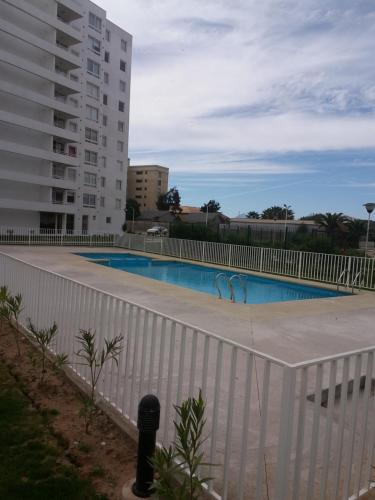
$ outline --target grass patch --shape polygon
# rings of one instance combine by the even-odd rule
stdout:
[[[1,438],[0,455],[0,498],[10,500],[102,500],[106,497],[97,494],[89,481],[80,478],[75,468],[66,461],[63,450],[49,432],[45,424],[46,419],[53,417],[54,411],[47,415],[41,415],[31,407],[29,402],[19,389],[16,381],[9,373],[4,364],[0,362],[0,434]]]

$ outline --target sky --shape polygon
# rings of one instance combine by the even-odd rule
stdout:
[[[184,205],[201,205],[210,199],[219,201],[223,212],[230,216],[262,210],[272,205],[290,204],[298,217],[315,212],[343,212],[351,216],[366,217],[362,204],[375,201],[375,0],[95,0],[106,10],[109,18],[133,35],[129,154],[132,164],[160,164],[170,168],[170,185],[178,187]]]

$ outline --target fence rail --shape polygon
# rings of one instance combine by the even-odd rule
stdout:
[[[120,333],[124,336],[122,352],[118,364],[107,365],[99,382],[98,391],[130,424],[136,425],[137,403],[144,394],[152,392],[160,398],[162,410],[158,441],[167,444],[174,438],[173,419],[175,415],[173,405],[198,392],[200,387],[207,402],[207,414],[205,455],[209,461],[218,464],[207,473],[215,479],[209,483],[209,491],[214,498],[241,500],[324,500],[357,498],[359,492],[367,489],[372,475],[375,438],[374,365],[375,347],[293,365],[150,309],[0,253],[0,284],[8,285],[12,293],[22,293],[24,306],[20,322],[25,327],[29,316],[39,328],[50,326],[55,320],[59,328],[58,339],[53,349],[55,353],[68,353],[71,368],[85,381],[89,381],[88,368],[77,363],[77,334],[80,328],[96,330],[101,342]]]
[[[5,245],[27,245],[70,246],[113,246],[118,239],[118,235],[107,233],[96,233],[92,234],[85,232],[77,231],[44,229],[32,228],[21,228],[0,227],[0,244]]]
[[[355,277],[361,272],[362,279],[356,285],[371,290],[375,290],[375,258],[370,258],[276,249],[238,245],[169,238],[158,238],[132,234],[126,234],[119,239],[118,246],[130,249],[154,253],[184,259],[192,260],[261,272],[287,276],[296,278],[336,284],[342,272],[346,270],[346,279],[345,286],[350,287]]]

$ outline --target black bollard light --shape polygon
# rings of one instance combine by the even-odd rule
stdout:
[[[136,480],[132,487],[132,491],[135,496],[143,498],[147,498],[151,496],[150,488],[154,477],[154,470],[150,462],[155,450],[156,438],[156,432],[159,428],[160,414],[160,404],[158,398],[153,395],[146,395],[141,400],[138,407],[138,415],[137,426],[139,430],[138,452],[137,463]]]

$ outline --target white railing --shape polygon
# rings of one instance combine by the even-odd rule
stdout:
[[[9,227],[0,227],[0,245],[36,245],[59,246],[104,246],[102,247],[114,246],[118,239],[118,235],[107,233],[100,233],[90,234],[86,232],[63,230],[19,228]]]
[[[124,337],[124,347],[117,367],[115,363],[106,367],[98,387],[99,393],[132,425],[136,425],[137,404],[145,393],[155,393],[160,400],[162,410],[158,441],[167,444],[174,438],[173,419],[176,415],[172,406],[202,389],[207,405],[206,444],[205,453],[208,460],[216,464],[208,473],[215,478],[209,485],[209,491],[214,498],[263,500],[329,500],[354,498],[369,487],[373,472],[375,435],[374,364],[375,347],[293,365],[144,307],[0,253],[0,284],[8,285],[12,293],[22,293],[24,305],[21,321],[24,327],[29,316],[38,327],[47,327],[56,321],[59,328],[59,336],[53,352],[68,354],[71,367],[84,381],[88,382],[88,369],[77,363],[77,335],[80,328],[95,330],[101,341],[121,333]]]
[[[228,244],[169,238],[158,238],[126,233],[119,241],[118,245],[125,248],[203,262],[250,270],[259,272],[277,274],[297,278],[336,284],[342,272],[347,271],[347,279],[346,286],[351,287],[354,277],[361,271],[363,278],[363,288],[375,290],[375,258],[370,258],[296,251]]]

